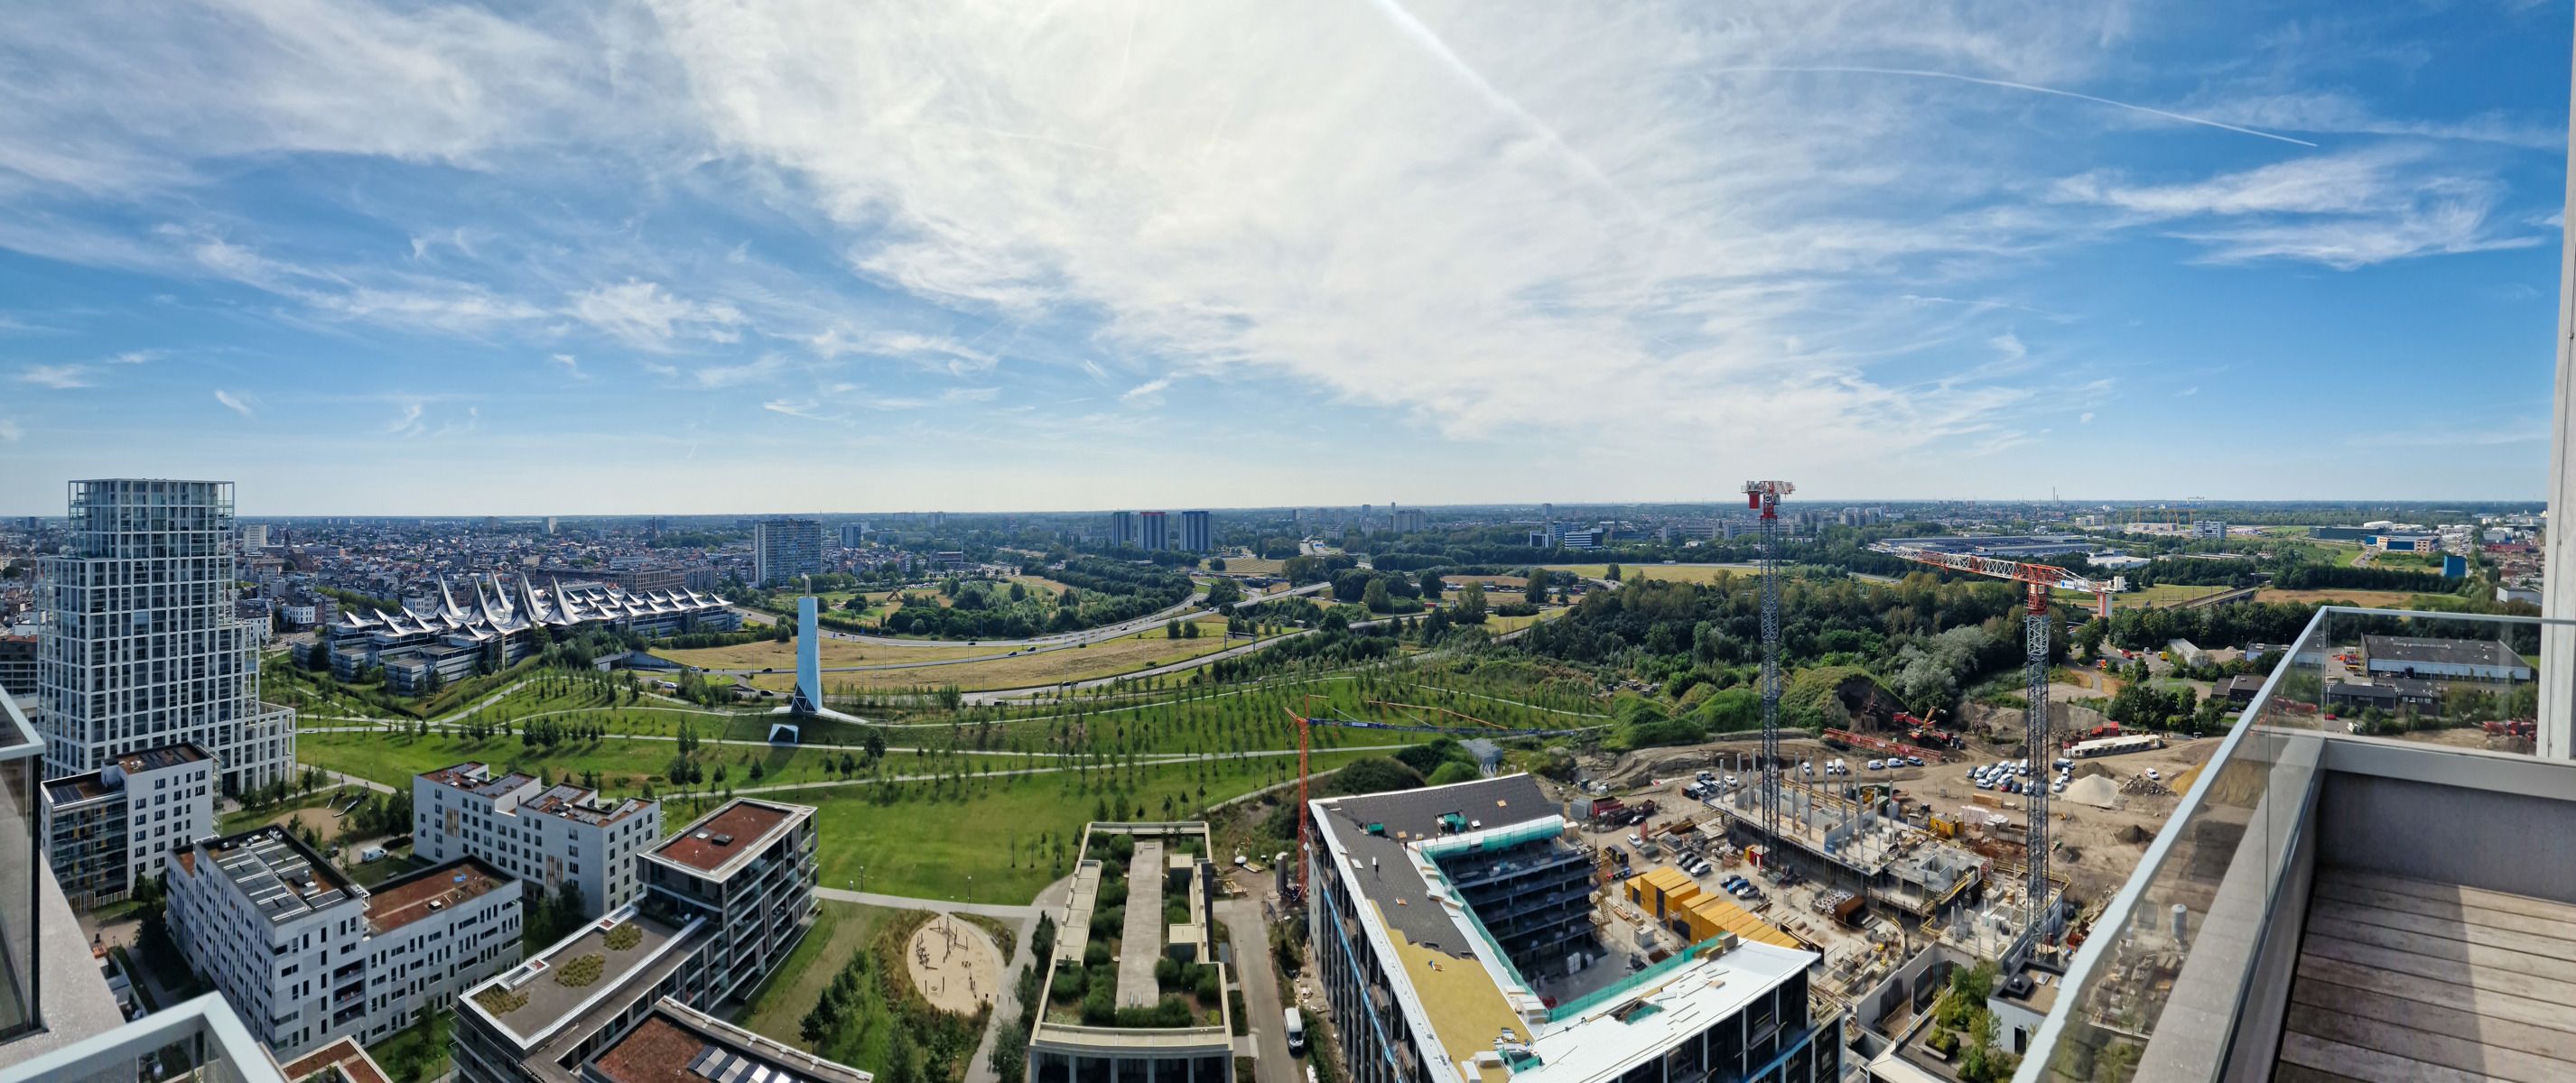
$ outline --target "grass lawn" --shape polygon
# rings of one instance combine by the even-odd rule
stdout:
[[[449,1045],[447,1037],[452,1026],[446,1012],[442,1010],[366,1049],[368,1054],[382,1067],[395,1083],[412,1083],[445,1075],[449,1070]]]
[[[1223,574],[1245,576],[1259,576],[1276,577],[1284,574],[1285,561],[1252,557],[1225,557],[1225,570]]]
[[[2343,604],[2366,608],[2389,609],[2440,609],[2458,602],[2457,596],[2420,594],[2416,592],[2396,591],[2331,589],[2292,590],[2266,588],[2257,593],[2257,600],[2265,602],[2294,602],[2306,604]]]
[[[801,1021],[820,999],[823,990],[896,910],[822,900],[813,926],[783,964],[748,999],[737,1025],[795,1048],[807,1048],[800,1034]]]
[[[1199,620],[1201,635],[1195,639],[1169,639],[1160,627],[1143,633],[1076,647],[963,663],[821,674],[828,689],[901,689],[955,685],[965,691],[1032,687],[1115,676],[1195,658],[1246,642],[1224,640],[1225,624],[1221,617]],[[747,677],[751,686],[785,692],[794,688],[792,663],[780,672]],[[911,660],[909,653],[895,653],[894,658],[879,658],[876,663]],[[971,650],[967,656],[996,654],[994,647]]]
[[[1532,616],[1504,616],[1489,614],[1482,627],[1495,635],[1500,635],[1527,627],[1543,620],[1553,619],[1569,611],[1564,607],[1549,607]]]
[[[889,664],[977,657],[997,653],[1008,648],[974,647],[963,644],[935,646],[924,640],[921,645],[883,646],[826,637],[818,646],[819,663],[825,667]],[[798,663],[795,642],[764,641],[726,647],[683,650],[655,650],[654,656],[702,669],[752,669],[771,668],[790,673]]]
[[[2195,599],[2233,591],[2233,587],[2168,584],[2159,584],[2122,592],[2115,596],[2115,607],[2121,609],[2161,608],[2176,606]],[[2095,603],[2095,595],[2075,591],[2054,591],[2056,601],[2062,604],[2091,608]]]

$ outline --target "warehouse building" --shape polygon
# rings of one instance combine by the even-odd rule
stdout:
[[[1314,800],[1307,915],[1323,993],[1332,1003],[1344,1060],[1355,1083],[1689,1083],[1715,1078],[1814,1083],[1842,1078],[1840,1018],[1811,1014],[1806,975],[1818,955],[1722,930],[1695,942],[1683,939],[1700,931],[1685,920],[1678,931],[1655,918],[1631,927],[1590,903],[1592,864],[1565,839],[1569,824],[1528,775],[1514,775],[1435,788]]]
[[[2505,643],[2492,640],[2427,638],[2365,635],[2362,646],[2367,672],[2374,676],[2421,678],[2451,677],[2491,681],[2530,681],[2535,677],[2532,666]]]

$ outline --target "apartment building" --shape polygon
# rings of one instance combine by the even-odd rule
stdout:
[[[1147,511],[1139,513],[1139,532],[1136,544],[1141,548],[1153,551],[1161,551],[1171,547],[1171,536],[1167,513],[1162,511]]]
[[[821,573],[821,526],[815,519],[772,518],[756,522],[753,527],[753,549],[756,586],[768,587],[790,583],[799,577]]]
[[[815,906],[812,808],[737,798],[636,860],[644,867],[647,889],[637,902],[618,908],[468,993],[458,1004],[454,1047],[457,1078],[465,1083],[599,1083],[584,1068],[669,1004],[700,1011],[716,1010],[749,994],[780,965],[809,925]],[[598,976],[578,986],[553,979],[578,961]]]
[[[1214,946],[1216,878],[1208,826],[1203,822],[1095,823],[1088,825],[1039,1003],[1039,1016],[1030,1021],[1028,1063],[1031,1083],[1110,1079],[1181,1083],[1234,1083],[1232,1024],[1227,996],[1232,978]],[[1123,924],[1115,935],[1092,935],[1093,914],[1103,907],[1121,909]],[[1106,942],[1106,961],[1089,965],[1092,944]],[[1104,883],[1124,883],[1124,891],[1106,899],[1099,897]],[[1089,995],[1063,995],[1062,990],[1078,987]],[[1179,967],[1157,970],[1166,957]]]
[[[1109,542],[1114,545],[1127,546],[1137,545],[1138,538],[1137,513],[1130,511],[1116,511],[1109,514]]]
[[[434,864],[470,856],[554,894],[577,890],[587,916],[596,917],[631,903],[640,889],[637,854],[661,838],[660,803],[636,798],[604,803],[596,790],[564,782],[548,787],[535,777],[516,773],[496,777],[485,763],[467,762],[416,776],[412,787],[414,854],[420,860]]]
[[[645,853],[641,861],[645,895],[639,905],[669,921],[704,916],[720,931],[718,941],[709,947],[708,966],[727,977],[718,993],[721,1001],[745,995],[785,958],[813,920],[817,879],[816,834],[812,807],[736,798]]]
[[[1515,775],[1418,790],[1314,800],[1306,917],[1318,960],[1317,978],[1332,1007],[1343,1060],[1357,1083],[1698,1083],[1706,1079],[1825,1083],[1843,1076],[1840,1015],[1815,1016],[1807,992],[1807,971],[1819,955],[1724,931],[1687,943],[1674,927],[1626,918],[1591,902],[1591,864],[1567,839],[1568,823],[1531,777]]]
[[[49,779],[44,782],[48,851],[57,880],[73,905],[84,910],[126,899],[136,884],[161,872],[164,853],[214,834],[215,764],[198,746],[184,743],[136,751],[90,773]]]
[[[521,882],[471,858],[442,863],[368,888],[358,886],[282,828],[266,827],[237,835],[205,839],[166,855],[167,925],[190,965],[221,991],[256,1038],[282,1060],[296,1057],[345,1034],[373,1043],[409,1025],[424,1011],[445,1006],[459,991],[513,965],[519,954]]]
[[[797,1050],[666,998],[655,1002],[648,1013],[620,1037],[581,1065],[581,1078],[588,1083],[670,1083],[680,1072],[705,1081],[760,1081],[774,1083],[872,1083],[873,1074]]]
[[[230,794],[284,779],[294,773],[294,712],[261,702],[258,652],[268,625],[235,617],[233,487],[229,482],[113,479],[70,482],[67,550],[38,560],[38,690],[33,721],[48,740],[48,772],[59,777],[92,772],[137,751],[185,741],[213,756],[222,790]]]
[[[1191,510],[1182,512],[1180,548],[1187,551],[1204,553],[1213,549],[1211,513],[1203,510]]]

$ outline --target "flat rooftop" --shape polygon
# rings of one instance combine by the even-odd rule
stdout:
[[[500,889],[513,880],[470,856],[383,882],[370,892],[367,902],[367,915],[372,932],[383,934]]]
[[[335,905],[363,898],[365,893],[282,828],[271,826],[220,838],[198,841],[188,853],[195,858],[182,864],[189,875],[203,875],[208,867],[231,880],[263,918],[273,925],[286,923]]]
[[[635,979],[654,980],[684,964],[697,937],[704,935],[703,924],[675,928],[642,914],[631,905],[589,923],[582,931],[475,988],[464,997],[527,1048],[535,1046],[593,1006],[593,1002]],[[570,961],[589,955],[600,955],[603,967],[597,980],[578,986],[565,985],[554,977]],[[609,947],[609,934],[621,925],[637,929],[635,942],[622,950]]]
[[[488,765],[470,761],[419,775],[423,780],[482,797],[496,797],[539,781],[533,776],[517,773],[495,777],[490,775]]]
[[[812,809],[802,806],[776,805],[740,797],[692,824],[651,851],[651,856],[710,875],[760,852],[779,835],[812,814]]]
[[[114,765],[127,777],[205,762],[209,757],[205,751],[192,743],[183,742],[138,751],[119,758]],[[63,806],[123,792],[123,785],[110,785],[106,779],[106,769],[46,780],[44,784],[47,796],[56,806]]]
[[[342,1037],[319,1049],[282,1067],[283,1076],[293,1083],[308,1083],[317,1079],[331,1082],[334,1077],[322,1073],[335,1072],[338,1079],[349,1083],[390,1083],[389,1078],[353,1038]]]
[[[2529,668],[2527,663],[2502,642],[2484,639],[2455,639],[2365,635],[2362,643],[2364,655],[2371,661],[2380,662],[2497,666]]]
[[[1438,1048],[1421,1049],[1438,1079],[1459,1076],[1494,1083],[1614,1078],[1759,998],[1818,959],[1810,952],[1739,939],[1730,950],[1718,950],[1722,937],[1591,989],[1584,995],[1551,1007],[1483,933],[1440,867],[1434,851],[1517,846],[1562,830],[1565,820],[1530,775],[1513,775],[1446,786],[1314,801],[1323,849],[1341,868],[1343,882],[1356,892],[1360,928],[1341,933],[1370,943],[1385,963],[1398,1006]],[[1526,1045],[1532,1057],[1509,1069],[1495,1057],[1495,1042],[1505,1034]]]
[[[725,1023],[665,998],[644,1019],[587,1063],[589,1073],[613,1083],[868,1083],[873,1075],[798,1050]]]
[[[637,798],[630,798],[611,806],[601,806],[598,791],[573,784],[559,783],[532,800],[522,803],[519,810],[523,814],[546,815],[597,826],[613,824],[652,806],[652,802]]]

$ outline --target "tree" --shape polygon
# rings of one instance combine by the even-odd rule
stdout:
[[[1622,579],[1622,570],[1620,564],[1612,563],[1605,566],[1604,578],[1616,583]]]
[[[1549,571],[1543,568],[1532,568],[1529,573],[1525,589],[1525,600],[1532,605],[1544,604],[1548,599],[1548,589],[1551,579]]]
[[[1436,569],[1424,569],[1419,575],[1419,589],[1421,596],[1427,600],[1436,601],[1442,596],[1445,590],[1445,584],[1442,577]]]
[[[1392,599],[1384,579],[1373,575],[1369,579],[1361,597],[1361,603],[1371,611],[1381,613],[1390,611],[1393,607]]]
[[[887,746],[885,739],[881,732],[872,731],[865,738],[864,747],[868,760],[872,763],[883,759]]]
[[[1461,589],[1456,607],[1458,622],[1468,624],[1482,624],[1488,616],[1484,585],[1478,581],[1470,581]]]

